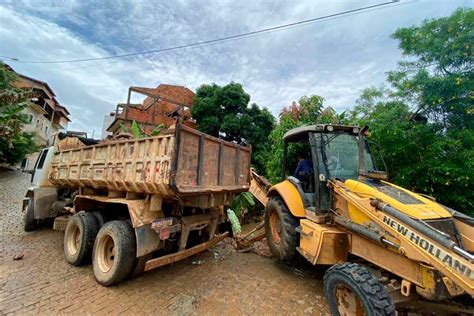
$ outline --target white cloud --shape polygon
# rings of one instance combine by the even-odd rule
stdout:
[[[419,2],[317,23],[288,30],[212,45],[159,54],[116,60],[69,64],[33,64],[9,63],[19,72],[48,82],[58,96],[59,101],[70,109],[73,122],[70,127],[74,129],[99,132],[103,116],[115,108],[116,103],[125,101],[128,87],[132,85],[153,87],[161,83],[179,84],[194,89],[204,83],[226,84],[231,81],[241,82],[252,97],[251,101],[270,108],[275,115],[285,106],[304,95],[319,94],[326,98],[327,104],[341,110],[351,107],[363,88],[383,82],[385,72],[395,67],[400,56],[396,42],[388,37],[398,27],[419,23],[426,18],[450,14],[457,6],[468,5],[468,1],[437,2],[436,7],[427,2]],[[100,1],[91,3],[77,0],[73,1],[7,1],[0,5],[0,54],[27,60],[57,60],[105,56],[116,53],[132,52],[172,46],[250,31],[376,3],[372,0],[361,1],[357,3],[346,1],[301,1],[296,3],[284,1],[192,1],[162,2],[133,0],[116,2]]]

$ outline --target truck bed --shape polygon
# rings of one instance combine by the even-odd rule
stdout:
[[[55,153],[49,177],[50,182],[54,185],[68,187],[89,187],[119,191],[140,192],[165,196],[195,195],[217,193],[236,193],[248,190],[250,183],[250,161],[251,149],[210,136],[178,123],[175,128],[165,131],[162,135],[140,139],[117,141],[74,149],[62,150]]]

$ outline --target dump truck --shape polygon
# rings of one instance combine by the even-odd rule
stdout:
[[[389,182],[382,156],[377,159],[366,138],[368,127],[329,125],[320,124],[300,127],[290,130],[283,136],[284,146],[282,161],[282,181],[272,186],[253,171],[250,192],[265,205],[265,221],[249,234],[241,238],[239,245],[244,248],[265,236],[272,254],[278,259],[291,262],[296,256],[301,256],[317,267],[330,267],[324,274],[324,287],[326,299],[333,315],[395,315],[395,303],[417,299],[453,304],[453,298],[465,297],[471,307],[459,308],[459,302],[453,312],[474,312],[474,219],[437,202],[433,197],[412,192]],[[297,157],[311,168],[296,168],[299,162]],[[259,234],[256,230],[261,227],[263,231]]]
[[[107,286],[118,283],[129,277],[185,258],[207,249],[226,237],[229,232],[219,233],[219,225],[226,222],[224,206],[231,204],[236,194],[249,190],[251,148],[224,141],[178,123],[157,136],[138,139],[107,141],[97,144],[64,147],[64,142],[42,151],[35,167],[32,184],[23,202],[25,230],[32,230],[38,222],[52,217],[55,229],[64,229],[64,255],[67,262],[76,266],[91,263],[97,283]]]

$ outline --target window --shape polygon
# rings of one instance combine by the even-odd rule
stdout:
[[[45,129],[45,135],[47,135],[48,130],[48,126],[46,126]]]
[[[39,161],[36,169],[41,170],[43,167],[48,151],[48,149],[46,149],[41,153],[41,157],[40,155],[38,162]]]
[[[25,170],[27,168],[28,164],[28,158],[24,158],[21,163],[21,164],[20,168],[23,170]]]
[[[358,179],[359,157],[359,148],[357,136],[344,134],[335,134],[331,135],[325,135],[323,139],[324,141],[324,155],[325,163],[331,178],[337,178],[346,179],[350,178],[354,179]],[[364,153],[365,159],[365,169],[369,171],[376,170],[372,157],[366,146]]]

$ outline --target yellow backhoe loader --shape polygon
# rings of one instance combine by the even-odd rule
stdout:
[[[325,294],[332,313],[336,315],[395,315],[394,303],[418,296],[431,301],[445,300],[464,295],[471,301],[474,294],[474,219],[438,203],[432,197],[412,192],[388,182],[387,173],[377,166],[366,136],[368,128],[334,125],[313,125],[293,129],[284,134],[283,181],[269,188],[262,186],[255,192],[265,190],[268,201],[259,197],[265,202],[265,233],[269,247],[275,257],[285,261],[292,260],[298,253],[315,265],[331,265],[324,277]],[[297,164],[297,153],[306,166],[295,174],[291,175]]]

